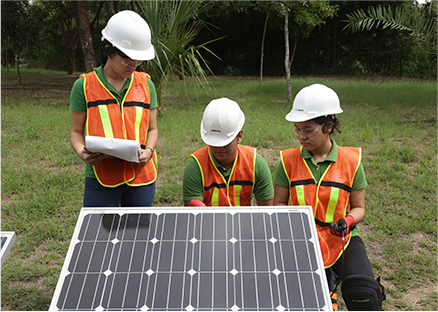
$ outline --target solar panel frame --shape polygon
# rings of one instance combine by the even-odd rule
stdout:
[[[82,208],[70,244],[52,300],[49,311],[69,310],[192,311],[281,311],[304,310],[332,310],[330,297],[311,206],[254,206],[250,207],[164,207],[142,208]],[[249,237],[259,234],[255,232],[248,236],[249,231],[244,226],[256,228],[253,223],[258,214],[276,216],[277,222],[286,222],[273,237]],[[99,226],[113,228],[119,215],[118,223],[124,222],[127,226],[130,215],[139,215],[135,231],[128,228],[107,233],[100,228],[93,232],[87,229],[95,229],[95,216],[100,216]],[[94,259],[83,259],[81,248],[104,251],[103,253],[117,256]],[[163,297],[154,292],[153,300],[149,295],[151,282],[159,286],[169,280],[168,293]],[[178,248],[183,251],[192,264],[173,262],[174,253]],[[79,307],[79,301],[91,291],[95,291],[91,306],[85,309]],[[67,287],[75,288],[76,283],[81,285],[80,297],[70,298],[64,295]],[[106,295],[107,288],[114,289],[125,283],[123,298]],[[215,261],[216,257],[223,260],[221,251],[239,250],[233,246],[238,246],[241,251],[233,251],[233,260]],[[187,219],[187,226],[178,228],[171,220],[176,215]],[[304,284],[299,286],[300,295],[287,292],[287,287],[292,287],[291,280]],[[148,235],[138,225],[148,214],[152,219],[147,227]],[[313,291],[318,305],[312,302],[310,308],[305,306],[308,294]],[[171,255],[159,260],[151,246],[160,245],[159,252]],[[281,255],[290,260],[282,264],[280,260],[272,258],[278,248]],[[227,289],[224,293],[212,294],[216,283]],[[182,230],[193,233],[192,244],[188,244],[189,233],[182,240]],[[299,252],[307,252],[308,263],[297,258]],[[262,225],[266,234],[274,229],[266,222]],[[91,281],[101,289],[87,289],[87,282]],[[205,218],[206,224],[195,227],[198,218]],[[214,228],[220,221],[226,222],[224,230]],[[303,233],[293,233],[298,224],[304,227]],[[138,287],[143,287],[148,280],[144,294],[139,295]],[[291,213],[299,213],[301,220],[290,218]],[[295,300],[293,296],[297,296],[296,301],[301,301],[301,306],[293,306]],[[214,306],[213,301],[227,303],[223,306]],[[209,220],[212,214],[214,218],[224,218],[217,222]],[[306,290],[308,283],[319,289]],[[135,290],[137,294],[136,304],[125,304],[135,299]],[[286,213],[290,220],[278,219]],[[291,248],[284,249],[280,244],[290,244]],[[176,294],[181,296],[179,304],[175,302]],[[269,283],[269,295],[263,292]],[[283,250],[294,250],[283,256]],[[257,252],[260,256],[261,262],[254,257]],[[70,304],[77,300],[78,304],[75,308]],[[155,231],[152,239],[148,236],[151,231]],[[100,304],[96,307],[96,297],[100,299]],[[177,294],[186,290],[194,293]],[[58,303],[63,300],[62,308],[58,308]],[[210,283],[211,289],[202,286]],[[241,291],[240,295],[229,290]],[[296,272],[284,266],[294,267]],[[300,235],[309,237],[293,238]],[[231,300],[235,305],[227,305]],[[140,300],[146,304],[139,306]],[[247,250],[252,251],[250,255],[246,254]],[[272,303],[267,307],[266,302]]]
[[[16,239],[16,235],[15,232],[11,231],[2,231],[0,232],[1,242],[1,247],[0,251],[1,257],[1,264],[2,266],[4,262],[14,243]]]

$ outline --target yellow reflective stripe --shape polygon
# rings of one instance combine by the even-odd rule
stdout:
[[[240,202],[240,198],[242,187],[241,185],[236,185],[234,186],[235,194],[235,206],[241,206]]]
[[[100,105],[98,106],[104,133],[106,138],[114,138],[111,122],[108,111],[108,107],[105,105]]]
[[[143,108],[141,107],[135,107],[136,109],[135,127],[135,140],[138,142],[140,142],[140,124],[142,120],[143,114]]]
[[[339,196],[340,190],[339,188],[332,187],[330,192],[330,196],[329,203],[327,207],[325,219],[325,222],[330,223],[334,221],[333,219],[334,217],[334,212],[335,212]]]
[[[211,200],[211,205],[214,206],[218,206],[219,191],[217,187],[213,188],[213,192]]]
[[[304,187],[303,185],[299,185],[295,187],[296,192],[299,205],[306,205],[304,191]]]

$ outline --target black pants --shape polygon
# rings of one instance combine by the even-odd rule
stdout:
[[[368,275],[374,278],[372,268],[367,256],[364,244],[360,236],[355,236],[350,239],[350,243],[341,257],[336,261],[334,265],[329,268],[325,269],[330,292],[334,290],[336,278],[341,274],[340,278],[342,280],[348,276],[357,274],[364,275]],[[344,261],[341,260],[344,258]]]

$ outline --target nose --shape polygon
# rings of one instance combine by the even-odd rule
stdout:
[[[298,136],[299,138],[304,137],[302,138],[307,138],[307,135],[305,134],[300,130],[298,130]]]

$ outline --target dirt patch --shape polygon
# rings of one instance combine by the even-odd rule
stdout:
[[[438,290],[437,284],[431,283],[427,283],[429,284],[416,288],[412,288],[407,291],[403,296],[403,300],[411,306],[413,306],[415,310],[422,310],[422,306],[423,306],[425,301],[430,299],[433,295],[436,299],[436,297]]]
[[[384,309],[391,311],[400,310],[400,308],[406,305],[413,310],[425,310],[425,304],[432,304],[431,299],[432,297],[435,302],[435,306],[437,306],[437,299],[438,287],[437,283],[427,282],[417,287],[411,287],[405,292],[403,292],[401,298],[393,296],[390,292],[399,293],[399,290],[397,286],[389,280],[386,279],[386,272],[390,271],[386,265],[388,264],[388,260],[383,251],[383,242],[367,240],[367,237],[371,231],[371,227],[363,223],[359,225],[361,236],[365,242],[367,254],[369,259],[381,265],[383,270],[382,274],[378,274],[381,276],[381,281],[385,288],[387,299],[384,303]],[[409,252],[418,253],[431,252],[424,246],[436,244],[430,235],[421,232],[412,234],[409,237],[403,238],[409,240],[412,244],[412,250]],[[434,262],[431,266],[436,265]]]

